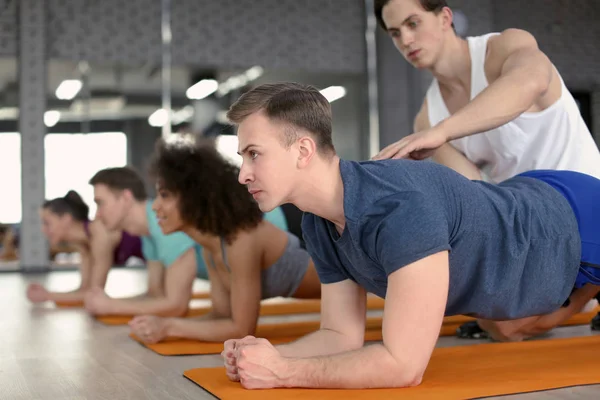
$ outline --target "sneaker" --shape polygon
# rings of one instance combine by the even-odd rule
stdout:
[[[591,329],[593,330],[600,331],[600,311],[591,321]]]
[[[457,327],[456,333],[459,338],[468,339],[485,339],[489,338],[488,333],[479,327],[477,321],[471,321],[463,324],[458,328]],[[600,318],[598,321],[600,328]]]

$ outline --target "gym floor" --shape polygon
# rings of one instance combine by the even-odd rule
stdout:
[[[220,355],[165,357],[156,354],[128,338],[129,328],[125,326],[107,326],[97,322],[81,309],[57,309],[50,305],[32,306],[24,295],[29,282],[39,282],[54,290],[71,290],[78,285],[77,271],[65,271],[40,274],[0,273],[0,295],[3,318],[0,331],[0,399],[20,400],[62,399],[66,400],[135,399],[213,399],[214,397],[183,377],[183,371],[194,368],[222,366]],[[140,293],[145,289],[146,272],[141,269],[117,269],[110,273],[107,288],[108,295],[122,296]],[[563,399],[600,398],[600,385],[596,385],[494,398],[529,399]],[[558,328],[542,339],[600,334],[585,326]],[[441,337],[437,347],[467,345],[486,342],[486,340],[463,340],[452,337]],[[298,319],[318,318],[318,314],[298,317],[264,317],[264,322]],[[198,281],[195,290],[207,287],[206,283]]]

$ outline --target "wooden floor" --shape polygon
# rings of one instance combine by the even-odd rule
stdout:
[[[27,275],[16,273],[0,273],[0,298],[2,302],[0,328],[0,399],[20,400],[55,399],[73,400],[168,399],[208,399],[215,398],[182,376],[185,369],[221,366],[222,362],[219,356],[198,356],[164,357],[153,353],[128,338],[128,327],[105,326],[95,321],[81,310],[73,309],[55,309],[50,306],[31,306],[24,295],[28,282],[41,282],[57,290],[69,290],[76,287],[78,280],[75,272],[53,272],[45,275]],[[120,269],[110,273],[107,292],[112,295],[117,296],[140,292],[145,288],[145,271]],[[512,396],[507,396],[513,399],[576,399],[600,398],[600,385]],[[586,326],[557,329],[547,338],[595,334]],[[474,344],[483,341],[468,341],[448,337],[440,339],[438,346],[450,346]],[[600,373],[600,348],[598,368]],[[203,287],[201,281],[196,288]]]

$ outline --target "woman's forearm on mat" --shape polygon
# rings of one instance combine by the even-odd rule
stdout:
[[[141,315],[145,314],[169,317],[173,317],[182,316],[187,311],[187,301],[183,303],[164,297],[146,297],[142,298],[133,298],[111,299],[104,314],[123,315]]]
[[[321,329],[297,340],[291,343],[277,346],[276,347],[282,356],[286,357],[301,358],[321,356],[329,355],[357,349],[363,346],[364,340],[360,342],[352,342],[338,332],[326,329]]]
[[[85,290],[78,289],[78,290],[70,292],[49,292],[49,300],[55,302],[63,302],[67,303],[72,302],[83,302],[85,295]]]
[[[228,318],[218,318],[214,315],[209,314],[197,319],[175,318],[169,318],[167,321],[167,336],[174,337],[179,337],[203,341],[217,342],[235,338],[242,338],[254,332],[236,325],[232,319]]]

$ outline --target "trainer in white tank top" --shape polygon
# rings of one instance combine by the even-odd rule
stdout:
[[[525,112],[511,122],[492,130],[454,140],[450,143],[481,169],[488,178],[497,183],[529,170],[549,169],[558,170],[570,170],[584,173],[600,178],[600,153],[583,119],[574,99],[566,87],[561,77],[562,95],[553,105],[539,112]],[[483,36],[467,38],[471,59],[471,100],[488,86],[484,68],[488,37],[499,33],[491,33]],[[450,116],[440,91],[438,82],[435,78],[426,93],[430,126],[434,126]]]

